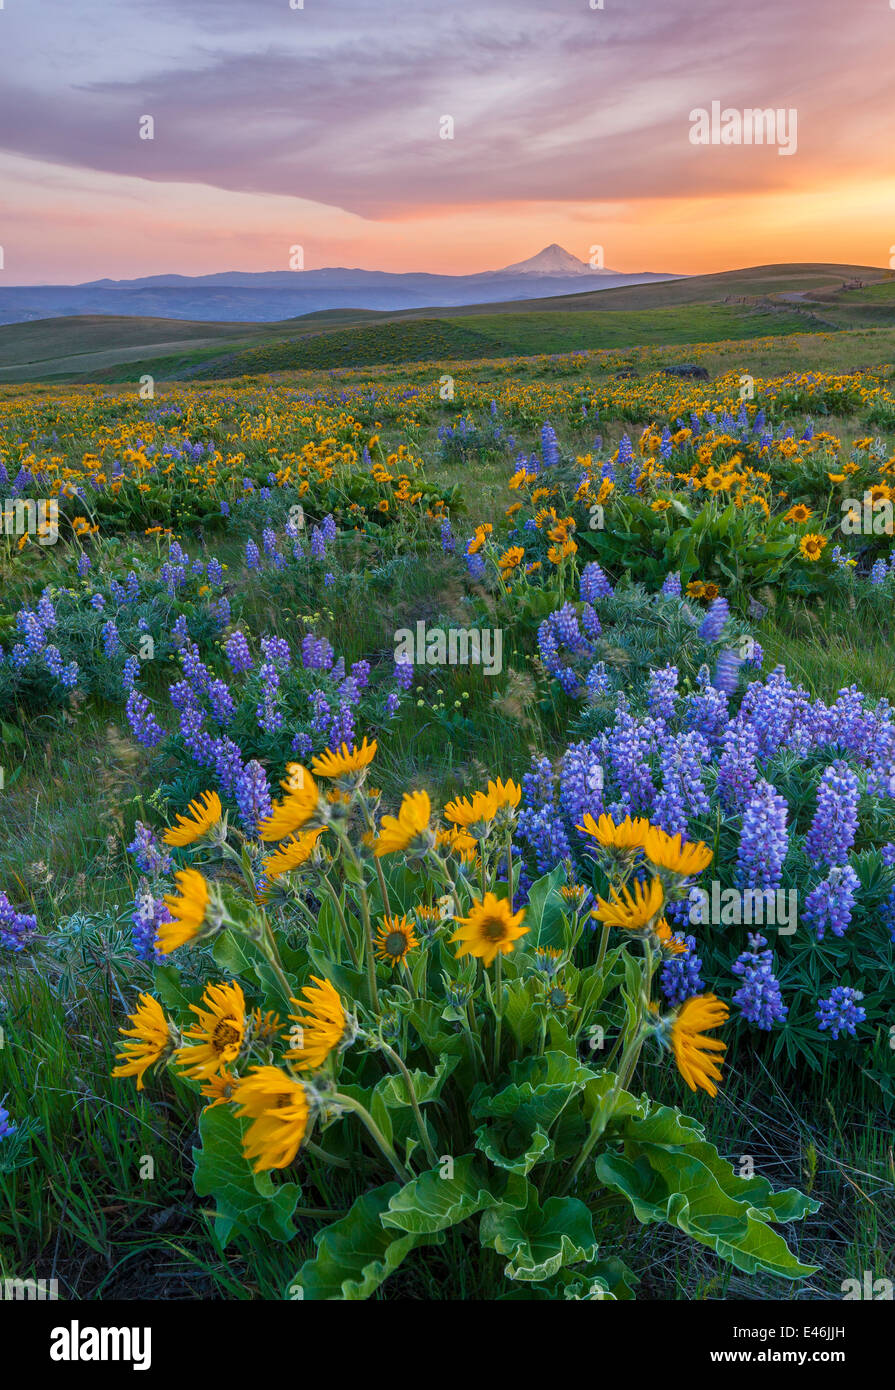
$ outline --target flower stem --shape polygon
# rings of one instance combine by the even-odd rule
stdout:
[[[360,962],[352,938],[348,923],[335,889],[327,875],[323,872],[322,881],[329,894],[341,926],[352,962],[356,969],[360,969]]]
[[[399,1054],[381,1039],[377,1039],[378,1046],[382,1048],[397,1067],[403,1078],[407,1087],[411,1105],[420,1135],[432,1168],[438,1166],[438,1158],[430,1139],[419,1104],[411,1074]]]
[[[405,1184],[411,1180],[411,1176],[401,1163],[393,1148],[364,1106],[358,1101],[337,1091],[331,1098],[332,1102],[356,1114],[383,1155],[388,1161],[401,1183]]]

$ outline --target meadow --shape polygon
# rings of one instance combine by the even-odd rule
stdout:
[[[823,327],[827,309],[710,305],[600,314],[601,348],[585,313],[481,315],[333,328],[301,346],[263,341],[141,395],[136,364],[102,368],[109,380],[0,386],[0,1260],[0,1278],[58,1279],[61,1296],[82,1299],[830,1299],[866,1276],[883,1294],[895,1278],[895,677],[891,663],[895,557],[895,333],[873,318],[884,284],[857,301],[863,318]],[[454,633],[499,642],[500,662],[450,664],[439,636]],[[667,373],[685,362],[705,369],[706,381]],[[415,634],[413,660],[400,659],[400,633]]]

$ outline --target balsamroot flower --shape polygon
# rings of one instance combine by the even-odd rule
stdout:
[[[658,827],[650,826],[644,838],[644,852],[646,856],[655,867],[683,877],[689,877],[701,873],[713,859],[712,851],[702,842],[683,843],[681,833],[672,837]]]
[[[633,932],[642,932],[652,926],[664,907],[665,895],[661,880],[654,876],[647,886],[635,880],[633,894],[625,887],[620,892],[613,886],[610,891],[610,901],[597,897],[597,905],[591,915],[598,921]]]
[[[314,758],[311,765],[314,774],[335,780],[339,786],[347,790],[360,786],[377,751],[377,744],[375,740],[369,745],[365,736],[360,747],[353,746],[350,750],[345,742],[334,752],[328,749],[322,754]]]
[[[322,1066],[332,1051],[349,1046],[356,1035],[356,1027],[353,1019],[346,1013],[339,995],[330,982],[317,976],[312,976],[313,986],[303,987],[304,1000],[291,999],[291,1003],[306,1012],[289,1015],[289,1019],[296,1027],[291,1031],[301,1039],[286,1054],[289,1059],[296,1060],[299,1069],[316,1069]]]
[[[268,879],[273,880],[299,867],[307,862],[313,853],[319,838],[324,832],[324,827],[319,827],[291,838],[276,851],[263,859],[264,871]]]
[[[677,1012],[670,1028],[670,1042],[680,1074],[693,1092],[700,1088],[713,1097],[718,1093],[716,1082],[721,1080],[720,1058],[716,1055],[726,1051],[726,1044],[717,1039],[704,1036],[705,1030],[716,1028],[726,1021],[729,1011],[727,1006],[712,994],[687,999]]]
[[[163,838],[167,845],[181,847],[194,843],[209,833],[212,828],[220,822],[222,815],[222,806],[218,795],[211,791],[206,791],[198,798],[189,803],[187,816],[177,815],[178,825],[167,830]]]
[[[455,826],[466,831],[475,838],[480,840],[486,838],[490,831],[498,810],[498,800],[490,791],[486,793],[478,791],[473,794],[472,798],[458,798],[446,804],[444,810],[445,818]]]
[[[517,940],[530,929],[521,925],[525,915],[525,908],[513,913],[507,899],[498,899],[492,892],[487,892],[482,901],[474,901],[469,917],[456,919],[460,927],[451,937],[449,941],[462,943],[456,953],[458,957],[470,955],[480,958],[486,968],[491,965],[499,953],[507,954],[513,951]]]
[[[204,1080],[236,1061],[242,1049],[246,1030],[246,1008],[243,992],[237,981],[225,984],[210,985],[206,988],[200,1005],[189,1005],[200,1021],[184,1032],[184,1038],[193,1040],[191,1045],[181,1047],[176,1054],[178,1062],[186,1075],[198,1080]]]
[[[384,815],[381,820],[380,833],[374,845],[374,852],[377,857],[404,850],[409,850],[421,856],[435,842],[428,826],[432,808],[429,797],[425,790],[404,794],[398,816]]]
[[[616,849],[625,852],[643,848],[648,833],[651,829],[649,821],[641,816],[633,819],[628,815],[617,825],[609,814],[601,814],[596,822],[590,813],[586,813],[581,824],[575,827],[597,841],[602,847]]]
[[[275,803],[270,815],[258,823],[258,832],[261,839],[267,841],[282,841],[304,827],[311,828],[312,819],[325,821],[328,815],[325,802],[321,798],[316,784],[310,772],[299,764],[287,764],[288,776],[280,784],[288,794],[285,798]]]
[[[404,962],[410,950],[418,946],[419,942],[415,934],[414,925],[406,916],[398,917],[386,916],[376,934],[375,941],[377,958],[387,962],[393,969]]]
[[[285,1168],[295,1157],[305,1137],[310,1111],[308,1094],[303,1084],[275,1066],[255,1067],[233,1087],[232,1097],[238,1116],[252,1119],[243,1141],[243,1149],[247,1159],[254,1160],[253,1168],[256,1173],[268,1170]]]
[[[175,873],[178,895],[165,895],[164,904],[171,916],[171,921],[160,923],[155,946],[161,954],[166,955],[197,936],[205,923],[211,899],[209,886],[201,873],[191,868]]]
[[[112,1070],[112,1077],[136,1076],[137,1091],[144,1090],[144,1073],[170,1053],[177,1042],[177,1038],[167,1020],[160,1004],[154,997],[144,993],[140,995],[135,1013],[128,1016],[134,1027],[119,1030],[122,1035],[133,1040],[123,1044],[122,1050],[116,1058],[121,1064]]]

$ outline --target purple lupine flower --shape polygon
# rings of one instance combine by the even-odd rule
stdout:
[[[368,660],[361,659],[353,663],[351,669],[351,676],[358,690],[362,690],[368,686],[371,672],[371,666]]]
[[[742,659],[734,649],[726,648],[719,654],[712,680],[714,687],[729,696],[735,692],[739,677],[739,669],[742,664]]]
[[[243,771],[242,752],[238,745],[227,736],[222,736],[211,741],[211,762],[221,790],[225,796],[234,797],[236,787]]]
[[[305,731],[300,731],[294,737],[291,744],[291,751],[301,760],[307,759],[313,751],[313,740],[309,734]]]
[[[228,636],[224,643],[224,650],[226,658],[234,675],[244,673],[253,669],[253,663],[245,634],[241,630],[237,630]]]
[[[347,702],[342,701],[332,719],[328,733],[327,746],[333,750],[338,750],[344,742],[350,747],[355,741],[355,727],[353,711]]]
[[[661,589],[661,594],[665,597],[681,597],[682,591],[680,572],[671,572],[666,576]]]
[[[53,603],[49,592],[45,589],[37,605],[37,615],[43,628],[47,630],[57,626],[57,619]]]
[[[787,827],[787,803],[766,780],[762,779],[756,786],[744,812],[735,878],[738,888],[778,889],[782,882],[782,870],[789,846]]]
[[[468,543],[464,558],[468,573],[475,582],[479,582],[484,578],[487,566],[484,557],[478,552],[470,553],[468,548],[473,542],[472,538]]]
[[[858,822],[859,783],[856,776],[846,762],[840,760],[826,768],[818,788],[817,808],[805,842],[805,852],[814,864],[823,862],[830,866],[844,864],[854,843]]]
[[[732,997],[746,1021],[765,1031],[769,1031],[778,1023],[784,1023],[788,1013],[788,1007],[783,1003],[779,984],[773,972],[773,952],[769,949],[767,939],[760,934],[748,934],[750,949],[741,953],[731,967],[733,973],[743,978],[743,983]]]
[[[245,766],[237,780],[235,791],[235,796],[242,824],[249,835],[256,836],[258,832],[258,822],[270,816],[272,809],[271,789],[263,767],[257,760],[251,760]]]
[[[61,681],[64,673],[64,661],[59,649],[52,644],[47,646],[43,653],[43,659],[46,667],[52,675]]]
[[[284,715],[279,707],[281,699],[279,687],[280,683],[279,673],[272,662],[264,662],[259,673],[263,682],[262,700],[258,704],[256,711],[258,725],[265,733],[276,733],[284,727]]]
[[[79,578],[84,578],[92,567],[90,559],[86,554],[82,552],[78,560],[77,567],[77,573]]]
[[[613,594],[613,588],[598,562],[594,561],[587,564],[581,573],[579,585],[579,595],[581,600],[592,603],[601,598],[608,597]]]
[[[700,639],[707,643],[713,643],[719,639],[729,618],[729,603],[723,596],[718,596],[712,602],[699,628],[698,633]]]
[[[280,670],[286,670],[290,668],[292,659],[289,644],[286,640],[275,636],[266,636],[261,639],[261,650],[267,661],[272,663]]]
[[[162,957],[155,944],[160,925],[172,921],[172,917],[162,897],[156,897],[151,893],[148,883],[143,879],[136,897],[134,905],[135,909],[132,915],[132,942],[137,958],[145,962],[160,961]]]
[[[310,548],[310,554],[313,559],[321,560],[325,558],[326,552],[326,542],[322,531],[318,526],[314,526],[311,533]]]
[[[815,1016],[821,1031],[829,1029],[833,1038],[838,1039],[842,1031],[856,1037],[856,1026],[866,1019],[866,1011],[860,1003],[864,996],[862,991],[846,986],[835,986],[827,1000],[819,1000]]]
[[[180,657],[186,679],[197,695],[201,695],[207,692],[212,678],[209,668],[202,662],[198,646],[192,642],[187,642],[181,650]]]
[[[125,712],[132,731],[139,742],[144,746],[151,749],[157,746],[165,738],[165,732],[155,719],[151,711],[148,699],[133,689],[128,698]]]
[[[835,936],[842,937],[850,924],[857,893],[860,883],[857,873],[849,864],[831,867],[826,879],[820,882],[808,895],[802,915],[805,921],[813,927],[818,940],[823,940],[828,926]]]
[[[590,641],[594,641],[602,632],[602,626],[598,616],[590,603],[584,602],[579,616],[582,631]]]
[[[648,815],[652,813],[656,792],[648,759],[656,751],[660,738],[664,736],[664,727],[651,718],[636,720],[625,708],[619,708],[613,727],[607,738],[607,749],[614,779],[622,795],[616,808],[622,815]],[[614,819],[619,819],[614,810],[609,807]]]
[[[758,750],[758,736],[751,724],[739,717],[730,723],[723,736],[722,752],[718,762],[717,791],[723,807],[728,811],[737,812],[742,810],[754,791],[758,776],[756,761]]]
[[[684,941],[687,948],[686,952],[670,957],[663,964],[660,979],[660,987],[665,1000],[672,1006],[682,1005],[688,998],[704,993],[705,985],[701,975],[702,961],[696,951],[696,938],[677,931],[674,935],[677,941]]]
[[[599,661],[592,666],[585,679],[586,690],[589,698],[596,700],[609,690],[609,680],[604,661]]]
[[[679,676],[677,668],[670,665],[657,670],[651,670],[647,698],[647,706],[650,714],[655,718],[670,724],[675,718],[677,697],[676,692]]]
[[[563,755],[560,766],[559,785],[559,799],[561,807],[573,825],[579,824],[585,815],[590,813],[596,820],[604,811],[603,793],[604,775],[602,762],[603,754],[600,741],[595,739],[590,742],[581,742],[570,746]]]
[[[137,866],[142,872],[154,877],[170,873],[173,868],[173,859],[169,852],[160,846],[156,833],[152,828],[138,820],[135,822],[134,839],[127,847],[128,852],[134,856]]]
[[[324,540],[328,543],[334,542],[337,537],[337,527],[333,515],[330,513],[324,518],[321,529]]]
[[[684,709],[684,722],[687,728],[700,733],[714,745],[720,744],[729,723],[728,696],[726,692],[710,684],[708,667],[702,666],[698,673],[699,689],[686,696],[683,701]]]
[[[390,692],[386,698],[385,707],[385,715],[390,718],[394,717],[398,714],[400,706],[400,694],[397,692]]]
[[[560,452],[556,432],[549,423],[545,423],[541,430],[541,451],[545,467],[558,465],[560,458]]]
[[[126,659],[122,674],[121,681],[123,689],[127,691],[133,690],[140,673],[141,664],[139,657],[131,655]]]
[[[9,1112],[0,1104],[0,1141],[11,1137],[17,1131],[17,1126],[10,1122]]]
[[[333,648],[326,638],[316,639],[313,633],[307,633],[302,640],[301,647],[301,656],[303,665],[307,669],[328,670],[333,666],[334,658]]]
[[[210,682],[207,693],[212,715],[216,723],[224,728],[231,723],[235,713],[235,704],[229,688],[226,682],[217,678]]]
[[[449,518],[443,517],[440,530],[440,536],[443,553],[447,554],[451,554],[455,553],[456,543],[452,530]]]
[[[711,807],[702,782],[702,764],[709,760],[711,751],[707,741],[698,733],[692,731],[669,738],[662,747],[660,757],[662,788],[655,800],[652,820],[670,835],[680,834],[686,836],[689,817],[707,814]]]
[[[103,626],[101,634],[103,647],[105,656],[110,659],[115,656],[119,646],[119,633],[114,619],[109,619]]]
[[[252,571],[260,569],[260,552],[256,543],[251,539],[246,541],[245,552],[245,563],[247,568]]]
[[[14,952],[23,951],[26,938],[37,930],[37,917],[16,909],[5,893],[0,889],[0,946]]]
[[[414,676],[414,667],[411,662],[407,662],[395,660],[394,667],[394,674],[395,680],[400,689],[405,691],[409,691],[413,684]]]
[[[180,733],[186,748],[193,758],[203,767],[207,766],[212,762],[214,755],[214,739],[205,729],[205,713],[197,707],[190,707],[183,710],[180,717]]]

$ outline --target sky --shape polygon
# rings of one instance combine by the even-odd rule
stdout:
[[[526,258],[553,241],[587,261],[596,246],[612,270],[699,273],[783,261],[825,261],[883,266],[895,255],[895,105],[890,76],[895,58],[895,0],[601,0],[493,0],[260,0],[0,0],[0,284],[67,283],[155,274],[290,269],[292,248],[300,245],[305,269],[333,266],[459,274],[491,269]],[[693,143],[694,113],[715,103],[726,113],[756,108],[795,112],[795,150],[780,154],[780,144]]]

